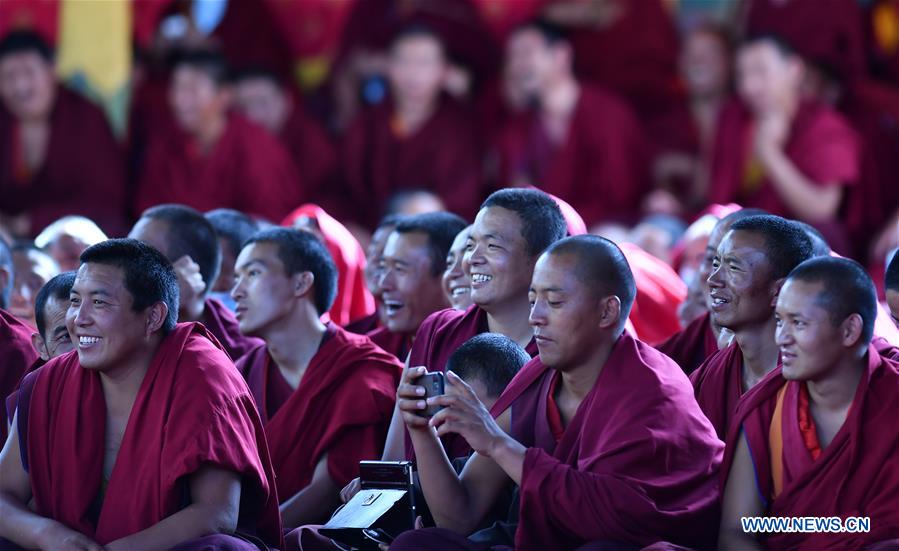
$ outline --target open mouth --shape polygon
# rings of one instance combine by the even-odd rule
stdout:
[[[384,300],[385,311],[388,316],[394,316],[406,305],[402,302],[393,300]]]
[[[455,298],[470,294],[471,287],[467,286],[459,286],[451,289],[451,297]]]
[[[472,273],[470,278],[471,280],[472,286],[477,286],[485,284],[492,281],[493,277],[485,274],[476,274]]]
[[[88,348],[97,344],[101,341],[101,337],[89,336],[79,336],[78,342],[79,348]]]

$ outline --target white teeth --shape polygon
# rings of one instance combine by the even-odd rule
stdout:
[[[384,301],[385,306],[388,312],[393,312],[402,308],[405,305],[401,302],[395,301]]]
[[[474,283],[483,283],[491,281],[493,277],[488,275],[482,274],[471,274],[471,281]]]
[[[712,299],[714,304],[717,305],[719,305],[727,303],[728,301],[724,299],[716,297],[713,297]]]
[[[80,336],[79,339],[79,344],[84,345],[94,344],[100,341],[99,337]]]
[[[460,296],[464,294],[468,294],[470,291],[470,287],[458,287],[452,290],[452,296],[455,297]]]

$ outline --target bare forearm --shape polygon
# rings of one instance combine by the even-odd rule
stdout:
[[[325,480],[315,480],[281,505],[282,522],[285,528],[293,528],[309,524],[316,524],[321,523],[328,518],[335,509],[340,505],[339,489],[329,478]]]
[[[808,222],[818,222],[832,219],[836,214],[841,197],[840,189],[833,186],[819,186],[802,174],[791,160],[780,149],[774,149],[761,156],[768,177],[788,207],[792,211],[801,219]]]
[[[381,460],[386,461],[400,461],[405,459],[405,424],[403,423],[402,416],[396,405],[389,426],[384,449]]]
[[[470,497],[467,490],[455,470],[434,430],[429,427],[410,430],[410,434],[416,454],[419,479],[428,506],[437,525],[462,534],[468,534],[479,519],[472,518],[472,509],[469,505]]]
[[[491,452],[491,457],[506,473],[517,485],[521,485],[525,456],[527,450],[523,445],[512,438],[508,436],[501,440]]]
[[[0,537],[5,538],[26,549],[39,549],[40,534],[46,530],[55,521],[38,515],[31,511],[14,496],[6,492],[0,492]]]
[[[110,543],[106,547],[108,551],[135,549],[168,549],[182,542],[212,534],[232,534],[236,529],[238,512],[224,509],[205,506],[198,504],[193,504],[144,530]]]

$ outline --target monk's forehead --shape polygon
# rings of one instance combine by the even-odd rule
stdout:
[[[267,267],[284,269],[284,265],[279,256],[279,244],[271,242],[261,241],[251,243],[243,248],[236,261],[237,268],[241,268],[255,262],[263,264]]]
[[[502,207],[492,206],[483,209],[479,212],[471,229],[470,236],[473,239],[482,239],[488,236],[493,236],[501,238],[507,241],[525,240],[521,234],[522,226],[522,220],[516,212]]]
[[[385,245],[383,254],[385,258],[410,257],[414,256],[419,257],[429,258],[429,249],[428,251],[429,240],[427,234],[418,231],[401,233],[394,231],[389,236]]]
[[[104,292],[112,295],[124,289],[125,281],[124,269],[113,265],[91,262],[82,264],[78,269],[73,286],[73,290],[81,294],[97,292]]]
[[[823,282],[809,282],[793,279],[788,279],[781,288],[778,297],[776,310],[779,315],[802,314],[813,316],[817,314],[828,314],[821,299],[824,288]]]
[[[577,255],[568,253],[552,254],[544,253],[538,260],[533,274],[531,287],[536,291],[551,289],[568,292],[574,292],[587,286],[586,276],[587,272],[582,265]]]

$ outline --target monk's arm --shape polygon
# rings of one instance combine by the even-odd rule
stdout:
[[[29,474],[24,470],[20,456],[20,446],[17,428],[17,416],[14,416],[8,438],[0,454],[0,536],[26,549],[49,549],[66,547],[72,549],[84,549],[92,551],[101,551],[102,547],[83,535],[70,529],[58,522],[38,515],[28,509],[27,505],[32,496]]]
[[[341,489],[330,476],[328,469],[327,454],[325,454],[316,465],[311,482],[304,488],[281,505],[282,522],[285,528],[293,528],[307,524],[322,523],[340,504],[339,493]]]
[[[238,473],[208,465],[202,467],[190,476],[189,483],[191,504],[185,508],[146,529],[110,543],[106,547],[107,551],[137,549],[167,549],[185,541],[213,534],[229,534],[236,531],[239,516],[241,489],[241,479]]]
[[[786,204],[800,219],[811,223],[831,220],[835,217],[843,196],[843,187],[833,182],[821,182],[825,185],[818,185],[804,175],[780,148],[772,148],[761,157],[767,176]]]
[[[406,459],[405,446],[405,427],[399,405],[395,403],[395,406],[388,430],[383,453],[381,459],[384,461],[401,461]],[[405,375],[409,369],[409,359],[408,354],[404,364],[403,374]]]
[[[722,511],[718,545],[719,549],[762,549],[760,543],[750,534],[744,533],[741,523],[741,517],[758,516],[764,515],[764,507],[759,497],[756,485],[755,471],[747,442],[742,431],[738,439],[733,463],[722,495]]]

